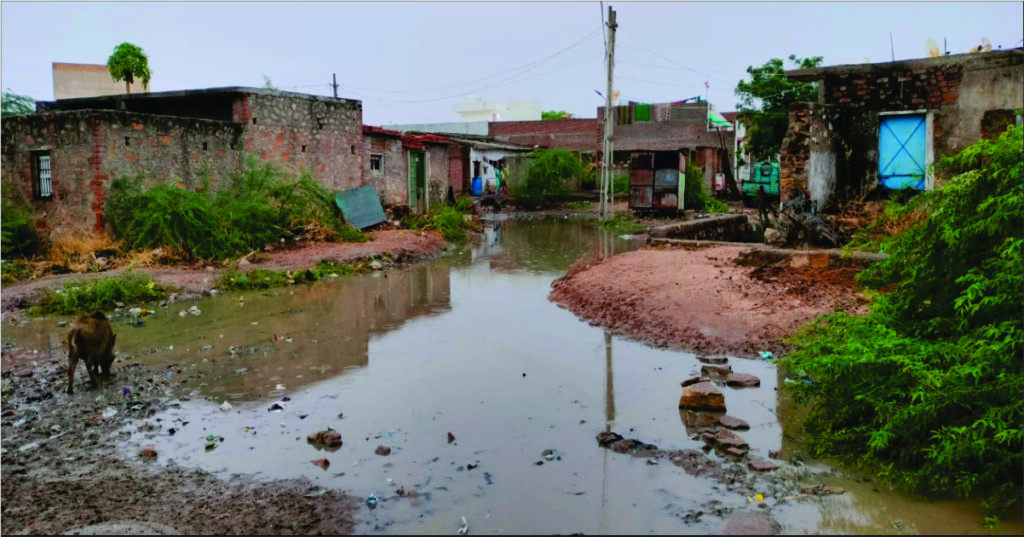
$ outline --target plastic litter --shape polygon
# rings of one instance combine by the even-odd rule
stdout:
[[[773,353],[769,351],[760,351],[760,355],[763,359],[770,360],[768,359],[773,359],[774,357]]]
[[[464,535],[468,533],[468,523],[465,517],[463,515],[461,518],[462,526],[457,530],[457,534],[462,535]]]
[[[201,315],[201,311],[198,307],[194,306],[193,306],[188,309],[188,313],[189,313],[193,315]]]
[[[124,387],[123,390],[123,396],[127,397],[127,396],[131,395],[132,391],[130,387]]]
[[[232,405],[227,401],[225,400],[220,407],[221,410],[225,412],[229,411],[232,409]]]
[[[372,495],[368,497],[366,501],[367,505],[370,509],[374,509],[377,505],[379,501],[379,499],[376,495]]]
[[[112,407],[108,407],[101,413],[102,417],[106,419],[114,416],[117,414],[117,410]]]

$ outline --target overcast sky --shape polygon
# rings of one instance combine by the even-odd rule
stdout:
[[[329,95],[332,72],[337,74],[341,97],[362,99],[364,124],[458,121],[453,105],[470,94],[497,102],[539,100],[544,109],[565,110],[579,117],[594,117],[606,84],[601,8],[599,2],[406,2],[216,2],[158,3],[82,2],[2,2],[1,6],[2,87],[43,100],[53,99],[51,62],[104,64],[115,46],[125,40],[141,46],[149,57],[153,92],[228,86],[263,86],[266,75],[278,89]],[[926,57],[926,38],[959,54],[987,37],[995,49],[1021,47],[1023,10],[1021,2],[831,2],[809,3],[753,2],[611,2],[618,15],[614,78],[622,101],[667,102],[705,94],[720,112],[736,109],[735,87],[750,65],[759,65],[774,57],[823,55],[825,65],[890,61],[890,31],[896,60]]]

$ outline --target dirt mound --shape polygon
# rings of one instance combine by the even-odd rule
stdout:
[[[856,269],[830,268],[812,268],[794,269],[778,267],[751,270],[734,264],[744,245],[692,249],[649,248],[575,266],[567,275],[553,282],[550,299],[595,325],[604,327],[612,332],[656,346],[703,353],[756,357],[758,352],[766,350],[778,353],[784,339],[813,317],[842,308],[846,311],[863,312],[864,299],[858,295],[852,277]]]

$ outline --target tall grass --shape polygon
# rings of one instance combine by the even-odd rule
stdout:
[[[467,236],[467,231],[475,229],[475,224],[465,219],[465,214],[453,207],[445,206],[434,206],[426,215],[408,215],[402,219],[402,226],[409,229],[418,230],[438,230],[447,241],[454,242],[464,240]]]

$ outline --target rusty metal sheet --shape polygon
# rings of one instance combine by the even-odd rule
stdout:
[[[650,186],[654,184],[654,170],[632,169],[630,171],[630,186]]]
[[[630,193],[629,207],[632,209],[643,209],[652,208],[653,191],[653,187],[649,186],[631,186]]]
[[[678,209],[678,194],[677,190],[674,186],[671,188],[655,188],[653,194],[652,206],[655,208],[664,209]]]
[[[673,168],[674,169],[659,169],[654,171],[654,185],[658,187],[677,187],[679,171]]]

